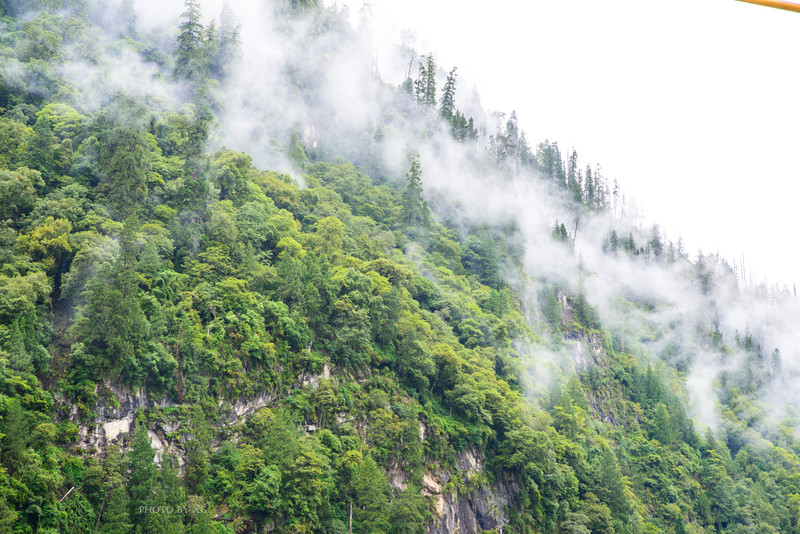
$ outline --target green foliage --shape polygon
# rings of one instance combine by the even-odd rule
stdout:
[[[421,166],[418,153],[412,156],[410,169],[407,175],[407,182],[402,197],[402,209],[401,218],[403,226],[409,232],[412,237],[418,235],[418,233],[430,225],[430,212],[427,203],[422,196],[422,175]]]
[[[446,211],[447,203],[424,189],[419,154],[412,156],[405,182],[398,188],[370,154],[327,162],[332,147],[310,147],[294,127],[284,156],[306,172],[302,179],[256,168],[251,155],[216,146],[215,87],[231,77],[239,52],[239,29],[227,6],[218,25],[203,26],[199,1],[186,0],[174,51],[137,31],[129,2],[122,5],[120,41],[104,41],[90,24],[90,8],[79,2],[4,3],[4,15],[29,16],[3,19],[2,71],[31,77],[37,89],[0,84],[0,377],[0,532],[348,532],[352,532],[423,533],[434,522],[434,504],[448,494],[464,500],[501,491],[510,498],[504,532],[797,532],[799,450],[790,420],[772,434],[756,435],[769,416],[751,396],[781,372],[781,356],[746,333],[736,344],[753,372],[721,385],[721,432],[699,439],[674,370],[629,345],[629,332],[606,332],[587,292],[585,268],[579,265],[579,282],[571,291],[525,273],[520,229],[513,223],[480,225],[454,212],[443,227],[431,214]],[[600,167],[581,167],[574,149],[565,162],[557,144],[544,141],[532,151],[515,115],[496,114],[497,129],[488,142],[487,175],[533,168],[571,200],[575,219],[617,206]],[[187,85],[190,104],[108,95],[90,105],[60,75],[65,58],[102,66],[99,46],[142,56],[162,77]],[[462,142],[478,140],[477,128],[456,108],[456,69],[451,70],[438,97],[433,56],[420,57],[418,79],[407,87],[421,106],[406,101],[385,115],[414,113]],[[612,229],[603,244],[606,252],[662,262],[687,258],[654,227],[648,234]],[[333,31],[334,17],[314,1],[278,2],[279,16],[308,16],[309,33]],[[135,429],[84,451],[84,441],[120,410],[136,421]],[[584,356],[571,379],[540,355],[575,350]],[[700,288],[708,293],[717,282],[712,258],[701,256],[693,267]],[[369,152],[393,134],[389,124],[368,128]],[[710,350],[732,352],[718,326],[708,327]],[[301,97],[313,103],[315,86],[291,65]],[[657,310],[659,304],[618,296],[636,312]],[[556,241],[571,242],[566,224],[555,221],[551,234]],[[193,513],[173,514],[148,507],[187,506]],[[536,381],[542,398],[527,399],[527,381]],[[150,435],[163,442],[158,464]]]
[[[104,171],[109,200],[117,213],[124,218],[142,208],[147,197],[148,189],[147,185],[151,168],[151,152],[153,148],[151,140],[145,132],[121,126],[106,132],[100,139],[99,164]]]

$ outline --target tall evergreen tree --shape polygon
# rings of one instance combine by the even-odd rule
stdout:
[[[568,159],[567,174],[567,183],[568,189],[573,193],[573,199],[577,202],[581,202],[582,198],[582,175],[578,165],[578,156],[576,150],[573,149]]]
[[[33,137],[26,143],[22,161],[29,168],[38,170],[41,174],[48,186],[53,186],[57,177],[57,170],[56,158],[54,147],[57,143],[57,139],[53,132],[52,123],[46,114],[40,114],[33,127]]]
[[[591,167],[587,165],[586,170],[585,177],[584,198],[584,202],[587,207],[592,208],[595,206],[596,200],[596,186],[593,173]]]
[[[656,257],[661,257],[663,250],[663,243],[659,226],[656,223],[651,230],[650,239],[648,243],[648,247],[651,253]]]
[[[390,527],[389,520],[389,511],[388,486],[385,476],[380,470],[371,456],[367,456],[360,464],[354,483],[356,497],[357,511],[356,517],[364,532],[388,532]]]
[[[405,227],[410,228],[428,227],[430,220],[430,212],[427,204],[422,195],[423,191],[422,182],[422,174],[419,154],[415,153],[412,158],[410,170],[407,175],[407,181],[405,189],[402,196],[402,220]]]
[[[205,40],[206,32],[202,23],[202,13],[199,0],[185,0],[185,9],[181,17],[181,22],[177,39],[177,43],[175,67],[175,75],[180,78],[184,78],[198,83],[204,75],[207,68],[207,62]]]
[[[230,1],[224,0],[223,7],[220,17],[220,26],[217,35],[217,40],[213,66],[212,70],[215,77],[220,80],[228,78],[232,72],[241,55],[240,26],[237,22],[230,7]]]
[[[108,449],[103,468],[105,477],[103,499],[99,510],[98,521],[99,532],[103,534],[127,534],[131,532],[133,526],[130,521],[128,497],[126,489],[126,468],[119,447],[111,444]]]
[[[414,83],[414,93],[418,103],[432,107],[436,105],[436,68],[435,61],[432,54],[420,56],[419,63],[419,72],[417,80]]]
[[[161,506],[167,506],[167,503],[157,503],[153,502],[157,471],[154,462],[155,454],[146,428],[142,423],[135,430],[131,449],[126,458],[130,471],[130,477],[128,485],[128,493],[130,497],[129,506],[129,514],[137,530],[146,526],[148,522],[148,507]]]
[[[450,72],[447,77],[440,102],[440,108],[443,118],[452,124],[456,113],[455,102],[456,80],[456,66]]]
[[[5,404],[2,422],[0,422],[0,450],[2,454],[1,461],[10,474],[15,475],[24,464],[24,456],[30,434],[26,431],[27,423],[27,418],[18,399],[8,397]]]
[[[142,208],[147,197],[147,182],[151,167],[151,146],[145,132],[139,129],[121,126],[107,132],[102,137],[101,149],[99,156],[101,165],[107,176],[107,184],[108,196],[118,214],[126,217]]]

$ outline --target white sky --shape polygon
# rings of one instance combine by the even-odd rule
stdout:
[[[800,279],[800,252],[794,240],[800,218],[795,207],[800,181],[800,15],[730,0],[546,0],[475,2],[460,0],[372,0],[378,54],[399,38],[402,28],[414,28],[419,53],[433,52],[440,67],[458,66],[461,94],[476,85],[487,109],[508,112],[515,109],[532,145],[547,138],[558,142],[564,154],[575,146],[583,165],[601,163],[609,180],[618,179],[626,195],[638,199],[648,219],[659,222],[672,240],[680,233],[691,250],[718,251],[728,259],[741,261],[742,254],[757,278],[788,284]],[[399,82],[405,73],[381,72],[385,80]],[[349,0],[355,20],[363,1]]]

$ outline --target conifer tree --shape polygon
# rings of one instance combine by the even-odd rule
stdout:
[[[143,424],[139,424],[135,431],[131,449],[126,458],[130,471],[130,477],[128,485],[128,492],[130,497],[129,508],[129,514],[134,524],[137,528],[144,528],[148,522],[148,514],[142,511],[154,506],[167,506],[167,503],[153,503],[157,471],[154,462],[155,454],[146,428]]]
[[[370,455],[361,462],[354,482],[354,486],[358,509],[356,516],[365,532],[386,532],[390,529],[389,518],[389,511],[388,486],[385,476],[380,470]]]
[[[217,36],[216,51],[213,68],[215,77],[218,79],[223,80],[229,77],[241,55],[240,26],[236,21],[231,9],[229,0],[225,0],[220,17],[220,26]]]
[[[656,258],[660,257],[663,251],[663,244],[662,239],[660,234],[660,230],[658,225],[654,225],[651,230],[650,241],[649,239],[648,245],[649,249]]]
[[[202,14],[199,0],[185,0],[185,10],[181,16],[181,22],[177,39],[177,44],[175,70],[175,76],[198,82],[206,69],[205,44],[206,33],[202,23]]]
[[[456,113],[455,104],[456,76],[456,66],[450,72],[447,77],[445,85],[443,89],[442,97],[440,103],[440,109],[443,118],[452,124]]]
[[[41,174],[48,186],[52,186],[57,177],[54,146],[57,142],[57,138],[54,134],[51,121],[46,115],[40,114],[33,127],[33,137],[26,143],[25,150],[22,159],[23,164],[32,169],[38,170]]]
[[[12,398],[8,398],[5,403],[3,418],[0,424],[0,447],[2,464],[8,469],[9,473],[13,475],[17,473],[24,463],[24,456],[28,441],[29,434],[26,430],[27,424],[27,418],[18,399]]]
[[[148,141],[147,134],[141,130],[120,126],[108,132],[102,137],[101,150],[99,155],[101,164],[107,174],[107,187],[109,199],[117,212],[124,217],[136,212],[144,205],[148,193],[147,182],[151,167],[151,147]]]
[[[129,534],[133,526],[130,521],[128,502],[128,497],[126,489],[126,470],[123,459],[118,446],[112,444],[108,449],[103,468],[105,476],[104,494],[98,517],[99,532],[103,534]]]
[[[419,63],[419,72],[417,80],[414,83],[414,93],[418,103],[432,107],[436,105],[436,65],[432,54],[420,56]]]
[[[582,198],[582,183],[581,185],[582,177],[581,172],[578,167],[578,156],[576,150],[573,149],[568,159],[567,176],[567,183],[568,189],[572,192],[574,200],[577,202],[581,202]]]
[[[610,448],[604,448],[600,460],[600,482],[598,494],[607,505],[615,516],[626,516],[631,511],[625,495],[625,486],[620,468],[616,458],[614,454]]]
[[[607,205],[608,185],[606,180],[603,175],[601,166],[598,164],[595,168],[594,175],[595,187],[594,185],[595,193],[595,202],[593,208],[596,210],[601,212],[607,210]]]
[[[596,200],[596,193],[594,176],[591,167],[587,165],[585,176],[584,201],[585,205],[591,209],[595,206]]]
[[[419,154],[414,154],[412,158],[410,170],[407,175],[407,184],[402,196],[402,219],[403,223],[406,228],[411,228],[428,227],[430,219],[430,212],[427,203],[422,196],[422,174]]]
[[[426,62],[426,72],[427,74],[425,86],[425,104],[431,106],[436,106],[436,67],[432,53],[427,55]]]

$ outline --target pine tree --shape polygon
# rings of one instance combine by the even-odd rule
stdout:
[[[133,442],[127,457],[130,473],[130,477],[128,485],[128,493],[130,497],[129,508],[129,514],[134,524],[139,528],[144,528],[148,522],[148,514],[144,511],[147,507],[160,506],[167,506],[167,503],[154,503],[153,501],[156,478],[156,468],[154,463],[155,453],[152,447],[146,427],[140,423],[135,432]]]
[[[99,156],[101,165],[104,169],[107,176],[107,184],[108,196],[117,213],[124,217],[136,212],[144,205],[148,193],[147,182],[151,167],[151,146],[144,131],[121,126],[113,129],[102,136],[101,150]]]
[[[602,167],[598,164],[595,168],[594,176],[595,184],[595,200],[594,209],[601,212],[607,210],[608,206],[608,184],[602,172]]]
[[[236,21],[231,9],[229,1],[225,0],[223,4],[223,8],[220,17],[220,26],[217,38],[217,45],[214,60],[213,73],[217,79],[224,80],[230,76],[241,55],[240,26]]]
[[[654,415],[654,426],[653,437],[664,445],[670,445],[674,443],[675,439],[675,435],[671,420],[665,405],[662,403],[658,403]]]
[[[104,486],[104,494],[98,517],[99,532],[103,534],[129,534],[133,526],[130,522],[128,503],[128,497],[126,489],[126,469],[118,446],[112,444],[108,449],[104,464],[105,481]]]
[[[425,88],[425,104],[431,106],[436,106],[436,67],[432,53],[427,55],[426,62],[426,70],[427,76]]]
[[[422,174],[419,154],[414,154],[412,158],[410,170],[407,175],[407,184],[402,196],[402,221],[406,228],[424,228],[428,226],[430,221],[430,215],[429,208],[426,201],[422,198]]]
[[[57,143],[57,139],[53,131],[52,124],[49,118],[45,114],[40,114],[33,127],[34,136],[27,141],[22,161],[29,168],[38,170],[41,174],[48,186],[52,186],[57,178],[56,166],[54,147]]]
[[[176,457],[169,455],[162,460],[161,469],[158,475],[158,482],[155,502],[175,508],[186,505],[186,495],[183,489],[181,481],[178,475],[178,462]],[[181,514],[167,514],[160,518],[161,522],[160,532],[167,534],[178,534],[183,532],[183,526]]]
[[[656,258],[660,257],[663,251],[663,244],[662,239],[660,234],[660,230],[658,225],[654,225],[651,230],[651,235],[648,244],[649,249]]]
[[[182,21],[180,25],[177,41],[175,76],[196,82],[200,81],[207,67],[205,54],[206,50],[205,43],[206,33],[202,24],[202,14],[199,0],[185,0],[185,10],[181,16]]]
[[[597,494],[608,507],[616,517],[625,516],[631,511],[625,495],[625,486],[620,468],[614,453],[608,448],[604,448],[600,460],[600,482]]]
[[[585,180],[584,201],[585,205],[591,209],[595,206],[596,200],[595,180],[594,179],[593,172],[590,166],[586,166]]]
[[[561,187],[564,187],[566,183],[566,176],[564,168],[564,163],[557,142],[553,142],[552,145],[552,175],[553,181]]]
[[[568,160],[567,179],[567,183],[568,189],[573,193],[573,199],[577,202],[582,202],[582,186],[581,182],[582,178],[581,172],[578,167],[578,156],[576,150],[573,149]]]
[[[136,216],[127,218],[120,237],[120,255],[113,264],[105,266],[87,286],[85,296],[87,305],[83,316],[75,324],[75,334],[95,353],[101,355],[98,362],[99,371],[110,371],[115,378],[123,373],[128,384],[142,385],[153,369],[142,364],[142,354],[148,345],[150,333],[150,327],[138,297],[138,276],[136,272],[136,251],[135,242],[139,224]]]
[[[466,139],[470,141],[477,141],[478,137],[478,132],[474,126],[474,122],[471,116],[467,123],[466,132]]]
[[[15,398],[8,398],[5,403],[5,409],[0,427],[0,447],[2,464],[7,468],[10,474],[14,475],[24,466],[24,458],[29,436],[27,418],[19,400]]]
[[[455,106],[456,72],[457,68],[455,66],[448,75],[443,90],[440,106],[441,113],[443,118],[452,124],[453,124],[456,111]]]
[[[356,502],[358,509],[356,517],[365,532],[388,532],[390,525],[388,519],[389,512],[388,485],[385,477],[371,456],[367,456],[360,465],[354,483]]]
[[[417,80],[414,83],[414,92],[417,102],[424,105],[432,106],[436,106],[436,66],[432,54],[420,56],[419,63],[419,72]]]

